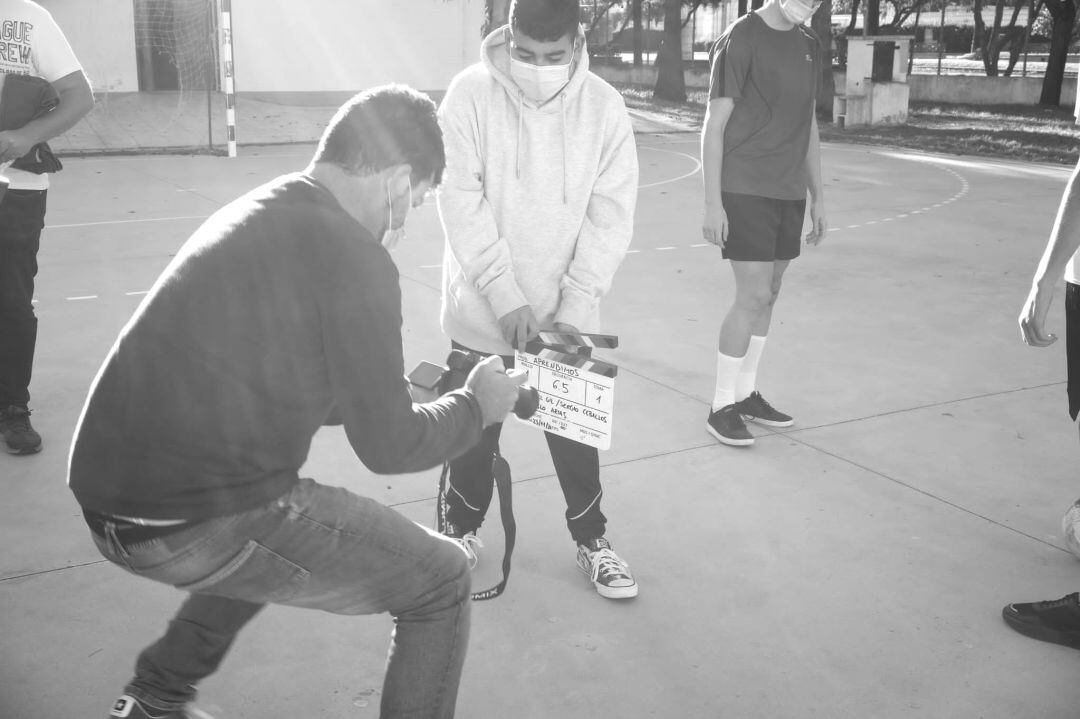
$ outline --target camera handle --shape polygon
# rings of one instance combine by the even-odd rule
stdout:
[[[478,354],[458,349],[452,349],[447,359],[446,373],[440,382],[439,389],[441,394],[464,385],[465,380],[469,373],[483,357]],[[519,386],[518,391],[518,396],[513,409],[514,414],[521,419],[527,420],[537,411],[539,404],[539,394],[536,388],[528,386]]]

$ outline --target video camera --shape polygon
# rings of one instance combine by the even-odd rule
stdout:
[[[420,362],[407,377],[410,384],[441,396],[449,392],[463,387],[470,372],[484,358],[481,354],[455,349],[448,355],[445,368],[426,361]],[[521,386],[518,390],[518,398],[513,409],[514,414],[522,419],[527,419],[535,413],[539,405],[539,394],[535,387]]]

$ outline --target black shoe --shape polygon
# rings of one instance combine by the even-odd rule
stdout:
[[[108,716],[113,719],[214,719],[210,715],[189,705],[179,709],[167,710],[156,709],[127,694],[125,694],[118,698]]]
[[[770,405],[768,401],[763,398],[760,392],[754,391],[746,398],[736,403],[740,413],[744,419],[754,421],[760,424],[772,427],[791,427],[794,422],[792,417],[777,410]]]
[[[1010,604],[1003,609],[1002,614],[1004,620],[1010,627],[1024,635],[1038,640],[1060,644],[1080,650],[1080,594],[1075,592],[1057,600],[1028,603]]]
[[[8,452],[16,455],[31,454],[39,452],[42,446],[41,436],[32,428],[30,421],[30,410],[14,406],[9,406],[0,410],[0,433],[3,437]]]
[[[735,446],[748,446],[754,444],[754,438],[747,429],[736,404],[730,404],[718,410],[711,412],[708,418],[706,428],[708,432],[722,443]]]

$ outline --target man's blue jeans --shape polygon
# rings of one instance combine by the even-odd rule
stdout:
[[[163,636],[140,654],[127,693],[159,709],[174,709],[195,698],[197,683],[215,671],[241,628],[268,602],[350,615],[389,612],[395,621],[383,690],[380,717],[452,717],[467,644],[470,620],[470,576],[465,555],[456,544],[370,499],[303,478],[291,492],[272,503],[247,513],[208,520],[159,538],[125,547],[111,523],[106,523],[104,537],[91,533],[105,558],[138,575],[191,592]]]

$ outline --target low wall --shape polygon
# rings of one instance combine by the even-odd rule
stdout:
[[[946,102],[956,102],[980,105],[999,104],[1012,104],[1033,105],[1038,103],[1041,94],[1043,78],[1027,77],[1009,77],[910,75],[911,100]],[[1067,79],[1063,82],[1059,105],[1072,110],[1075,102],[1076,92],[1076,80]]]
[[[996,77],[949,75],[909,75],[910,99],[916,101],[963,103],[980,105],[1001,104],[1013,104],[1032,105],[1037,104],[1041,93],[1042,78],[1030,77]],[[656,81],[656,67],[644,66],[636,68],[631,65],[593,65],[591,69],[607,81],[652,87]],[[686,69],[685,80],[688,88],[701,89],[709,86],[709,74],[705,69]],[[1078,81],[1066,78],[1062,88],[1060,106],[1070,109],[1074,107]],[[834,74],[836,88],[841,91],[845,84],[845,71],[837,70]]]

